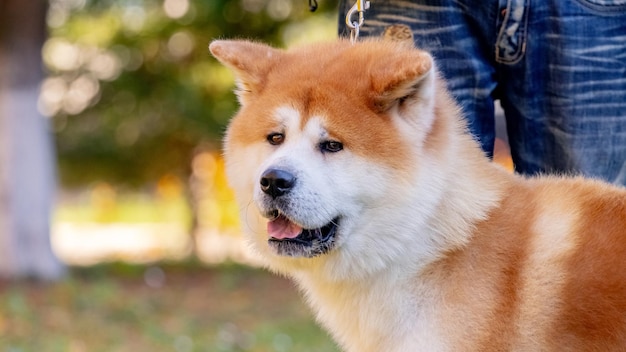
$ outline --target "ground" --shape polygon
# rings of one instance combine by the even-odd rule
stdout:
[[[312,314],[291,282],[261,270],[238,265],[209,266],[193,263],[137,266],[125,264],[109,264],[86,268],[73,268],[68,278],[58,283],[14,282],[0,282],[0,351],[68,351],[72,352],[123,351],[175,351],[179,352],[196,351],[298,351],[338,351],[328,335],[313,322]]]

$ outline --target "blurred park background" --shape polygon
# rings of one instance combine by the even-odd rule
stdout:
[[[237,209],[224,177],[219,141],[226,124],[236,108],[232,75],[211,57],[206,47],[214,38],[248,38],[283,46],[335,38],[337,25],[335,1],[319,0],[319,9],[311,14],[308,0],[0,0],[0,351],[337,351],[330,338],[315,325],[311,314],[290,282],[260,270],[242,245]]]

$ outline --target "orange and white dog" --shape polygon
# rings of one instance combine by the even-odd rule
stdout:
[[[362,352],[375,351],[626,351],[626,190],[597,181],[580,178],[550,177],[523,178],[509,173],[488,160],[467,131],[461,113],[446,91],[430,55],[399,42],[371,40],[352,45],[344,40],[285,51],[246,41],[214,41],[210,46],[211,53],[236,73],[241,109],[229,125],[225,141],[226,170],[237,197],[250,243],[271,270],[290,276],[299,284],[320,321],[346,351]]]

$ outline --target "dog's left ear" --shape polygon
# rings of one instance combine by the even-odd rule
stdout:
[[[282,51],[266,45],[242,40],[215,40],[209,46],[210,52],[222,63],[231,69],[235,73],[237,80],[237,95],[241,104],[244,105],[249,95],[259,92],[262,88],[268,73],[277,60],[282,53]]]
[[[397,104],[408,99],[415,99],[426,101],[431,98],[434,90],[434,65],[432,57],[426,52],[415,49],[410,49],[394,53],[389,57],[379,63],[373,65],[371,71],[371,77],[374,105],[379,112],[383,112],[388,110]]]

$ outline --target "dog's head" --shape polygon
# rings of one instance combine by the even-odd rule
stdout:
[[[229,180],[237,195],[245,229],[251,237],[253,246],[267,261],[270,267],[280,271],[320,268],[339,277],[374,271],[401,257],[407,247],[419,245],[419,235],[407,238],[432,212],[437,200],[437,177],[427,170],[429,162],[443,141],[435,117],[434,99],[437,88],[432,58],[426,53],[396,42],[367,41],[352,45],[345,41],[316,45],[285,51],[246,41],[215,41],[209,46],[213,55],[235,72],[241,109],[230,123],[225,140],[225,154]]]

